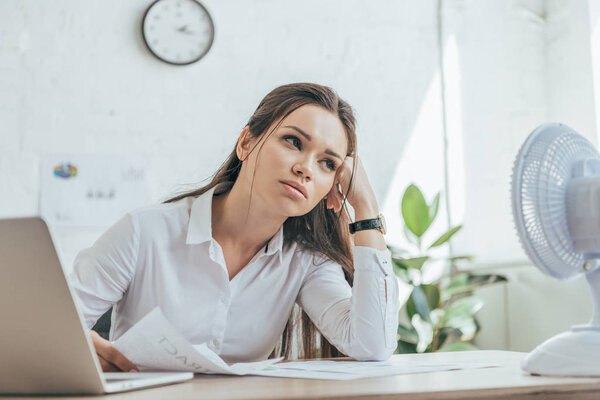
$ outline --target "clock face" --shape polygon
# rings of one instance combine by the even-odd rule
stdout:
[[[142,29],[143,38],[150,51],[158,58],[170,64],[183,65],[192,63],[202,58],[208,51],[212,44],[214,36],[214,26],[208,11],[196,0],[156,0],[147,10],[143,18]]]

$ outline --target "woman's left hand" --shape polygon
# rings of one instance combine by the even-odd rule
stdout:
[[[359,157],[356,155],[356,169],[353,177],[351,190],[348,192],[353,167],[354,157],[348,155],[337,171],[333,186],[327,196],[327,208],[333,208],[336,213],[341,210],[343,202],[343,194],[348,193],[347,200],[355,211],[355,215],[361,214],[368,215],[372,218],[379,214],[377,202],[374,192],[370,184],[365,170]],[[342,191],[340,193],[340,186]]]

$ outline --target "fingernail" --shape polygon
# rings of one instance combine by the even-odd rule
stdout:
[[[136,369],[132,369],[128,372],[135,373],[140,372]]]

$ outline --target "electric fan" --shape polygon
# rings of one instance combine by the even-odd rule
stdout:
[[[534,374],[566,376],[600,376],[600,268],[600,172],[600,154],[590,142],[565,124],[549,123],[540,126],[531,133],[521,148],[515,161],[512,178],[512,206],[515,225],[523,248],[531,260],[542,272],[561,280],[573,279],[585,274],[591,290],[594,304],[593,316],[589,324],[572,327],[570,331],[556,335],[538,346],[522,361],[521,369]]]

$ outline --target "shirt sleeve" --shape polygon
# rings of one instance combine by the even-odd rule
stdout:
[[[139,249],[139,230],[135,214],[128,213],[110,228],[90,247],[79,252],[75,259],[73,271],[69,276],[70,285],[75,295],[78,307],[83,316],[88,329],[92,327],[101,315],[122,298],[133,277]]]
[[[327,261],[319,265],[311,265],[300,290],[297,301],[328,341],[346,355],[358,360],[387,360],[397,348],[397,334],[398,316],[401,303],[407,299],[412,287],[398,279],[393,272],[390,250],[380,250],[363,246],[354,246],[354,278],[352,289],[345,279],[342,268],[339,264]]]

